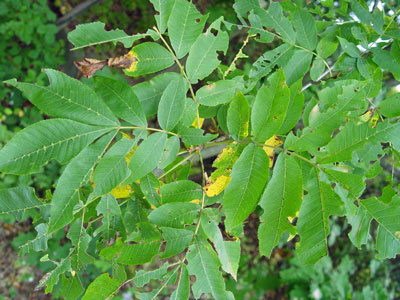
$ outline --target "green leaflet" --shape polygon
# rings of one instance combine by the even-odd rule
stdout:
[[[75,300],[79,298],[79,296],[81,296],[84,291],[79,275],[72,276],[68,278],[63,275],[62,278],[62,294],[65,300]]]
[[[338,96],[337,103],[322,113],[317,114],[317,116],[311,120],[309,126],[304,129],[301,137],[291,143],[288,148],[295,151],[309,151],[324,145],[330,141],[332,132],[341,125],[348,114],[353,111],[360,112],[364,110],[366,105],[364,89],[367,83],[365,82],[361,82],[355,86],[343,86],[343,94]]]
[[[296,246],[300,261],[304,264],[311,264],[316,262],[323,256],[327,255],[327,245],[326,239],[329,233],[329,215],[342,215],[343,204],[338,195],[334,192],[329,184],[321,181],[319,171],[313,168],[310,175],[312,177],[308,179],[306,189],[308,193],[304,198],[301,207],[297,224],[297,230],[300,237],[300,241]]]
[[[97,277],[88,287],[85,293],[82,298],[82,300],[103,300],[108,299],[118,291],[122,282],[116,279],[111,279],[108,273],[104,273]]]
[[[175,281],[177,274],[178,269],[179,271],[179,266],[174,268],[174,269],[170,271],[164,276],[164,280],[163,284],[149,292],[141,293],[137,293],[135,296],[140,300],[154,300],[158,299],[158,296],[163,289],[164,289],[166,285],[171,284],[174,279]]]
[[[132,48],[129,53],[134,55],[137,59],[137,62],[133,62],[129,69],[124,69],[125,74],[135,77],[140,75],[151,74],[165,69],[169,67],[174,64],[174,58],[172,54],[166,49],[158,43],[150,42],[146,42],[138,45]]]
[[[164,204],[174,202],[188,202],[194,200],[201,200],[203,194],[202,187],[198,184],[192,181],[188,180],[180,180],[182,181],[177,181],[166,184],[160,187],[161,202]]]
[[[34,189],[30,187],[15,187],[4,190],[0,190],[0,215],[7,214],[11,214],[17,219],[21,219],[25,211],[36,208],[41,208],[50,204],[39,201],[34,192]]]
[[[285,119],[290,99],[290,91],[285,82],[285,77],[282,70],[280,70],[269,77],[270,87],[262,86],[259,90],[255,101],[252,108],[251,120],[252,130],[254,137],[257,142],[263,143],[268,139],[278,132]]]
[[[217,51],[220,51],[226,54],[229,42],[229,37],[227,32],[221,30],[221,23],[223,16],[212,23],[205,33],[200,35],[190,49],[188,58],[186,64],[186,68],[188,77],[191,82],[195,83],[209,75],[212,71],[216,69],[220,63]],[[214,35],[211,31],[212,29],[218,31],[217,35]]]
[[[237,90],[240,89],[240,84],[238,87],[238,83],[233,80],[222,80],[214,82],[213,84],[204,86],[196,92],[196,99],[201,105],[210,106],[214,106],[227,103],[231,100]]]
[[[318,81],[320,77],[323,73],[325,70],[325,65],[323,59],[319,57],[316,57],[313,62],[310,71],[310,76],[313,81]]]
[[[169,137],[166,143],[165,149],[163,153],[159,167],[160,169],[164,169],[175,160],[178,154],[180,147],[180,142],[179,138],[175,136],[170,136],[172,137]]]
[[[157,16],[156,14],[155,17],[159,31],[163,34],[166,30],[167,29],[167,25],[172,9],[175,1],[173,0],[150,0],[150,1],[153,5],[156,11],[160,12]]]
[[[153,257],[159,253],[160,241],[143,241],[136,244],[132,244],[128,245],[124,244],[118,251],[116,254],[118,254],[118,258],[116,258],[116,262],[125,265],[141,265],[150,262]]]
[[[302,87],[302,80],[300,79],[289,87],[290,91],[290,98],[287,111],[286,116],[280,128],[279,129],[278,134],[285,134],[289,131],[296,125],[300,118],[303,110],[304,102],[304,95],[301,91]]]
[[[187,145],[191,145],[195,146],[198,145],[203,144],[210,141],[218,136],[217,134],[212,134],[206,133],[208,134],[204,135],[203,136],[204,130],[196,128],[180,128],[179,130],[179,134],[181,137],[183,142]]]
[[[158,132],[150,135],[146,140],[141,143],[133,155],[131,159],[129,164],[129,168],[131,171],[131,175],[129,178],[130,181],[135,181],[146,175],[150,172],[157,167],[162,156],[165,146],[167,137],[166,133]]]
[[[154,207],[159,207],[161,202],[160,195],[159,196],[158,191],[160,184],[160,183],[156,176],[152,173],[148,173],[145,177],[141,178],[140,183],[140,188],[146,198],[146,199],[150,204],[156,206]]]
[[[40,86],[35,84],[23,83],[12,80],[5,82],[16,87],[25,93],[30,102],[40,109],[44,113],[53,117],[69,119],[94,125],[109,126],[119,126],[119,122],[109,109],[95,93],[91,88],[77,80],[66,75],[58,71],[50,69],[44,69],[50,81],[50,86]]]
[[[89,201],[112,191],[116,187],[129,177],[131,172],[128,168],[126,160],[126,155],[131,151],[134,144],[136,140],[132,139],[123,138],[115,143],[110,149],[99,161],[94,171],[93,176],[94,189],[89,197]]]
[[[98,235],[101,232],[104,240],[108,241],[115,236],[116,232],[112,225],[112,218],[115,216],[121,216],[121,211],[119,205],[115,198],[112,194],[105,194],[101,199],[96,208],[97,214],[98,216],[103,215],[102,226],[97,228],[94,233],[94,235]]]
[[[71,241],[72,245],[75,247],[71,255],[71,267],[73,271],[78,271],[85,265],[93,263],[95,259],[90,255],[86,252],[90,242],[92,238],[86,231],[83,225],[83,220],[80,218],[74,221],[69,229],[67,236]]]
[[[124,82],[105,77],[95,76],[96,88],[96,92],[100,94],[104,100],[106,104],[113,112],[117,116],[125,120],[133,125],[145,127],[147,126],[146,116],[137,97],[129,85],[125,84]]]
[[[259,220],[263,223],[259,227],[258,234],[260,254],[270,257],[273,249],[278,243],[283,233],[288,231],[293,235],[297,234],[294,226],[290,224],[288,217],[294,218],[299,210],[302,199],[302,175],[301,170],[294,157],[281,153],[278,158],[275,165],[272,176],[260,200],[260,205],[263,209],[264,213]]]
[[[384,116],[388,118],[392,118],[395,117],[400,116],[400,94],[398,93],[389,97],[383,101],[379,104],[379,112]]]
[[[175,203],[167,203],[152,211],[148,217],[150,222],[157,225],[161,227],[184,228],[184,224],[192,224],[196,217],[200,209],[200,205],[193,203],[181,203],[177,202]]]
[[[159,102],[163,93],[165,89],[171,81],[178,80],[179,74],[177,73],[168,72],[160,74],[154,77],[148,81],[142,82],[133,86],[132,89],[138,98],[145,113],[147,117],[154,116],[157,112]]]
[[[133,279],[133,281],[137,287],[142,287],[146,284],[150,282],[150,280],[156,279],[158,280],[162,280],[164,275],[166,274],[169,266],[169,262],[165,262],[161,267],[155,270],[150,271],[146,271],[142,270],[138,271]]]
[[[318,55],[319,55],[323,58],[327,58],[335,52],[337,48],[339,43],[336,36],[334,32],[329,34],[328,34],[321,39],[318,44],[316,50]]]
[[[188,300],[190,295],[190,287],[189,274],[186,265],[183,264],[181,267],[181,271],[179,280],[177,284],[176,290],[172,293],[170,300]]]
[[[193,238],[193,232],[189,230],[184,229],[180,229],[168,227],[161,227],[162,235],[167,244],[165,250],[161,253],[160,259],[165,259],[171,257],[180,253],[186,249],[190,244]]]
[[[229,132],[234,139],[238,141],[242,140],[248,136],[248,135],[250,108],[248,104],[247,100],[243,94],[239,91],[236,95],[232,100],[229,106],[227,117],[227,124]]]
[[[189,274],[196,276],[196,281],[192,286],[193,295],[196,299],[200,298],[202,294],[212,294],[214,299],[220,300],[234,299],[233,294],[225,290],[225,283],[222,275],[219,269],[220,263],[216,254],[209,243],[204,239],[197,236],[189,250],[187,257]]]
[[[344,38],[340,37],[338,37],[340,44],[344,52],[352,57],[358,58],[359,56],[360,58],[360,51],[355,44],[352,43],[348,41]]]
[[[51,293],[53,290],[54,285],[58,283],[60,275],[71,271],[71,261],[69,257],[69,256],[60,262],[51,261],[57,266],[53,270],[45,274],[40,281],[37,287],[41,287],[46,286],[45,293]]]
[[[239,16],[246,17],[248,12],[249,12],[254,9],[260,8],[260,5],[258,0],[235,0],[235,5],[234,3],[233,7],[235,11]]]
[[[321,153],[317,158],[317,162],[322,163],[329,163],[341,161],[347,161],[352,159],[353,153],[356,150],[362,149],[367,143],[371,143],[375,144],[383,142],[395,141],[400,129],[400,124],[392,124],[387,121],[381,123],[375,128],[371,128],[368,122],[357,125],[353,122],[348,123],[339,134],[338,134],[330,141],[326,147],[326,151]]]
[[[185,0],[175,0],[168,22],[168,32],[172,46],[175,51],[177,58],[179,59],[185,56],[189,51],[193,44],[201,33],[208,17],[208,15],[202,16],[193,3]]]
[[[387,70],[395,74],[400,74],[400,64],[389,52],[376,47],[371,49],[374,55],[373,56],[373,61],[381,67],[382,69]]]
[[[92,126],[70,120],[62,119],[51,119],[38,122],[18,132],[0,151],[0,170],[7,173],[16,174],[28,174],[38,172],[42,166],[46,164],[49,160],[55,159],[64,165],[75,156],[95,139],[112,129],[105,127]]]
[[[250,143],[243,151],[233,167],[231,175],[232,179],[225,190],[223,202],[223,209],[226,216],[225,225],[228,231],[230,230],[244,221],[256,207],[263,189],[268,179],[269,167],[269,158],[262,148]]]
[[[115,44],[117,42],[122,42],[126,48],[131,47],[134,41],[144,38],[151,34],[139,34],[131,36],[127,35],[124,31],[118,29],[109,31],[105,30],[105,24],[101,22],[94,22],[92,23],[82,24],[78,25],[75,29],[68,34],[68,40],[76,47],[71,50],[76,50],[94,45],[112,42]]]
[[[79,200],[79,188],[87,183],[95,166],[106,149],[116,133],[111,132],[100,139],[85,149],[68,164],[58,181],[56,188],[53,194],[48,233],[51,233],[56,231],[71,222],[73,218],[73,209]]]
[[[47,242],[50,238],[51,237],[46,234],[48,228],[47,224],[43,223],[41,223],[35,227],[35,229],[37,233],[37,235],[34,239],[27,242],[19,247],[20,248],[20,252],[24,254],[29,253],[33,251],[39,252],[40,251],[47,251],[48,247]]]
[[[232,275],[233,279],[237,280],[237,273],[239,265],[241,251],[240,244],[240,240],[232,241],[224,241],[221,231],[218,225],[220,222],[219,216],[214,216],[215,212],[211,209],[207,209],[202,212],[201,218],[201,226],[207,236],[213,243],[217,253],[218,253],[218,257],[222,265],[222,269],[226,272]]]
[[[307,73],[310,67],[311,61],[313,56],[310,52],[303,50],[295,50],[291,58],[282,65],[286,79],[287,85],[291,85],[298,80]]]
[[[317,45],[317,32],[315,22],[313,17],[305,10],[301,8],[297,8],[294,12],[292,16],[292,24],[296,31],[296,37],[299,44],[304,47],[310,50],[314,50]]]
[[[296,35],[291,24],[287,18],[283,16],[282,8],[280,4],[276,2],[271,2],[268,10],[260,9],[255,9],[255,13],[259,15],[261,19],[263,26],[267,27],[271,27],[275,29],[283,38],[294,44],[296,41]]]
[[[250,78],[260,79],[268,75],[276,65],[281,66],[285,65],[285,64],[292,56],[294,52],[294,47],[284,42],[282,45],[266,52],[261,56],[257,60],[253,65],[249,73]]]
[[[183,76],[179,76],[178,80],[171,81],[166,88],[163,93],[160,100],[158,108],[158,121],[162,129],[169,131],[173,129],[178,124],[182,117],[185,108],[186,94],[186,83]]]
[[[369,240],[370,223],[373,218],[378,224],[378,229],[376,239],[376,247],[379,259],[393,258],[400,253],[400,239],[399,235],[400,221],[400,199],[397,195],[393,197],[390,203],[386,204],[373,197],[368,199],[358,201],[359,206],[355,216],[349,218],[349,221],[352,226],[352,230],[349,234],[351,241],[359,248]]]

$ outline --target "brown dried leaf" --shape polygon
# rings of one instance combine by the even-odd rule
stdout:
[[[94,74],[96,72],[104,68],[105,65],[107,65],[107,60],[100,60],[89,58],[85,58],[79,61],[74,61],[74,64],[86,78],[91,78]]]
[[[109,58],[108,61],[108,66],[123,68],[128,69],[131,67],[132,63],[137,62],[138,60],[136,56],[131,52],[128,52],[128,53],[122,56],[114,58]]]

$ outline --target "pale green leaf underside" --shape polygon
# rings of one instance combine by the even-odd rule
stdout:
[[[75,30],[71,31],[68,35],[68,39],[75,47],[71,50],[75,50],[99,44],[107,43],[111,42],[115,43],[118,42],[122,42],[126,48],[131,47],[134,41],[140,39],[147,37],[150,34],[138,34],[131,36],[127,35],[124,31],[118,29],[109,31],[104,30],[105,24],[101,22],[92,22],[94,23],[81,24],[77,26]]]
[[[43,112],[48,115],[53,117],[69,119],[89,124],[105,126],[108,125],[115,126],[119,126],[118,120],[91,88],[76,79],[72,78],[61,72],[50,69],[44,69],[50,81],[50,86],[41,86],[34,84],[15,82],[9,82],[26,94],[28,99]]]
[[[26,174],[38,172],[42,166],[46,164],[50,160],[54,159],[64,164],[70,160],[93,141],[93,140],[111,130],[113,128],[88,125],[74,121],[63,119],[50,119],[38,122],[20,131],[0,150],[0,170],[7,173],[18,174]]]

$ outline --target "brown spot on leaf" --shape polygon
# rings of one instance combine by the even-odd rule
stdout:
[[[107,65],[110,67],[116,67],[120,68],[129,69],[133,63],[138,61],[137,57],[132,53],[134,52],[130,52],[122,56],[111,58],[104,60],[99,60],[91,58],[85,58],[79,61],[74,61],[74,64],[86,78],[90,78],[98,71],[103,69]]]

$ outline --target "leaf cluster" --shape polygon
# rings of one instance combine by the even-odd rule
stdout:
[[[26,251],[45,251],[52,236],[66,227],[71,246],[68,255],[54,263],[56,267],[40,281],[49,293],[60,281],[66,299],[104,299],[113,297],[125,284],[132,283],[139,289],[154,279],[162,282],[155,290],[135,294],[140,299],[156,299],[168,285],[175,285],[171,299],[188,299],[191,294],[196,298],[234,299],[234,294],[225,287],[224,272],[236,280],[241,253],[240,240],[246,220],[259,206],[262,210],[258,232],[259,254],[269,257],[283,237],[296,238],[297,257],[301,264],[313,264],[328,254],[327,238],[330,232],[330,216],[344,217],[353,226],[348,238],[360,249],[373,236],[379,259],[393,258],[400,253],[400,200],[393,176],[381,196],[364,197],[366,181],[382,173],[380,161],[389,156],[396,165],[400,149],[400,104],[397,94],[387,97],[382,86],[386,76],[400,77],[399,32],[396,26],[398,11],[376,8],[371,15],[367,7],[356,0],[342,1],[338,7],[325,0],[324,8],[300,5],[300,1],[271,2],[267,8],[260,6],[259,1],[237,0],[233,6],[238,16],[237,23],[227,22],[223,16],[207,24],[208,14],[201,14],[193,3],[186,0],[153,1],[156,26],[141,34],[129,35],[119,29],[106,31],[100,22],[79,25],[68,37],[76,49],[107,43],[121,42],[134,60],[123,72],[134,77],[166,71],[132,87],[114,78],[97,76],[92,87],[52,69],[45,70],[50,82],[47,86],[10,80],[5,82],[22,91],[36,107],[51,118],[34,124],[17,133],[0,152],[0,171],[19,175],[37,172],[52,159],[66,165],[49,202],[37,199],[31,187],[21,187],[5,190],[0,195],[0,214],[14,214],[17,219],[30,209],[41,209],[36,238],[25,246]],[[81,274],[98,257],[112,264],[112,271],[101,274],[86,288],[81,283]],[[256,59],[249,70],[237,69],[237,61],[247,59],[245,47],[249,44],[265,45],[272,42],[278,44]],[[231,37],[237,29],[248,36],[230,65],[222,65],[220,55],[226,55]],[[207,149],[222,145],[226,146],[214,161],[215,170],[209,175],[205,169],[203,155]],[[156,268],[127,273],[127,266],[138,266],[165,260]],[[201,181],[195,182],[189,176],[196,171],[195,158],[199,161]],[[178,73],[167,69],[175,64]],[[155,115],[158,123],[149,126]],[[378,229],[371,231],[371,223]]]

